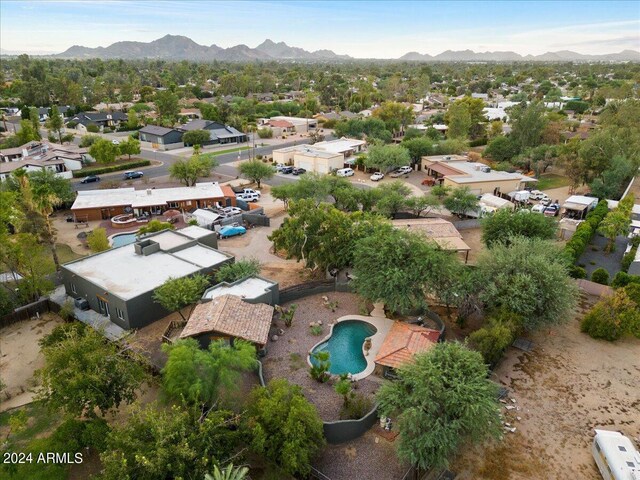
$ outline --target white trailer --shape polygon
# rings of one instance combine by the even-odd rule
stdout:
[[[596,434],[593,441],[592,448],[592,453],[599,470],[604,480],[640,480],[640,455],[629,438],[618,432],[595,429]]]

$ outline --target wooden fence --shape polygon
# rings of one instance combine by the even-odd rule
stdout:
[[[48,297],[42,297],[35,302],[16,308],[14,311],[4,316],[0,317],[0,328],[8,326],[21,321],[29,319],[43,313],[52,311],[57,313],[60,309],[59,306],[50,301]]]

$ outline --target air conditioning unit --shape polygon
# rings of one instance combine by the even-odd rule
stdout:
[[[76,299],[75,297],[74,303],[75,307],[81,310],[86,311],[84,310],[89,310],[90,308],[89,302],[85,298],[81,297],[77,297]]]

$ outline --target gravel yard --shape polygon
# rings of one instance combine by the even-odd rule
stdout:
[[[275,378],[284,378],[302,387],[306,396],[317,408],[321,417],[325,421],[338,420],[343,400],[330,383],[320,383],[310,378],[307,357],[310,349],[327,335],[329,329],[328,325],[341,316],[352,314],[359,314],[360,299],[356,294],[334,292],[326,294],[320,294],[307,297],[294,302],[298,305],[291,327],[287,328],[281,321],[270,331],[270,340],[267,346],[268,352],[263,361],[265,381]],[[369,396],[372,400],[381,380],[372,375],[357,383],[357,392]],[[310,334],[309,323],[321,320],[323,324],[323,333],[318,336]],[[322,296],[327,296],[331,302],[339,302],[335,312],[324,306]],[[284,329],[284,334],[275,343],[271,338],[280,329]]]

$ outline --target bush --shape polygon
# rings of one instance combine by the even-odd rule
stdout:
[[[326,128],[331,129],[335,127],[336,126],[337,120],[333,119],[329,119],[322,123],[323,128]]]
[[[585,268],[579,266],[573,265],[572,264],[569,268],[569,272],[568,272],[571,277],[577,279],[586,279],[587,277],[587,273]]]
[[[618,289],[614,295],[605,298],[596,304],[587,314],[582,321],[581,326],[581,330],[594,338],[612,341],[616,340],[627,334],[632,334],[640,338],[640,310],[639,305],[634,299],[640,295],[635,283],[631,289],[634,300],[627,294],[626,289]]]
[[[609,285],[609,281],[610,277],[608,271],[602,268],[598,268],[592,273],[591,277],[591,281],[604,285]]]
[[[257,135],[258,133],[259,138],[264,139],[269,138],[273,138],[273,131],[271,128],[265,127],[266,128],[261,128],[257,130]]]
[[[88,175],[96,175],[114,172],[119,171],[129,170],[141,167],[148,166],[152,163],[148,160],[140,160],[138,161],[130,162],[114,165],[103,167],[89,168],[78,170],[73,171],[73,178],[80,178],[84,177]]]
[[[360,393],[352,393],[348,403],[342,406],[340,413],[340,419],[346,420],[349,419],[360,419],[370,412],[373,407],[371,399]]]
[[[620,271],[614,277],[610,285],[615,289],[625,287],[630,284],[640,284],[640,276],[636,275],[630,275],[626,272]]]
[[[608,205],[606,200],[601,200],[595,209],[588,214],[585,221],[578,226],[574,234],[565,246],[564,251],[567,257],[574,262],[578,260],[586,248],[604,218],[608,212]]]
[[[262,267],[261,263],[256,259],[244,259],[236,262],[223,265],[216,273],[215,276],[217,282],[224,282],[231,283],[246,278],[258,275]]]
[[[309,333],[314,336],[318,336],[322,334],[323,330],[323,329],[322,325],[318,325],[316,324],[312,326],[310,326],[310,331]]]
[[[74,305],[72,301],[71,300],[67,300],[62,306],[59,312],[59,316],[65,321],[69,321],[73,319],[74,317]]]
[[[97,133],[100,132],[99,126],[91,124],[86,127],[87,132],[93,133]]]
[[[470,345],[482,355],[485,362],[491,366],[495,366],[502,357],[504,352],[513,342],[522,323],[522,317],[511,312],[506,311],[502,311],[491,317],[482,328],[472,333],[469,337]]]
[[[486,145],[488,140],[486,137],[485,137],[470,141],[469,144],[470,147],[474,147]]]

